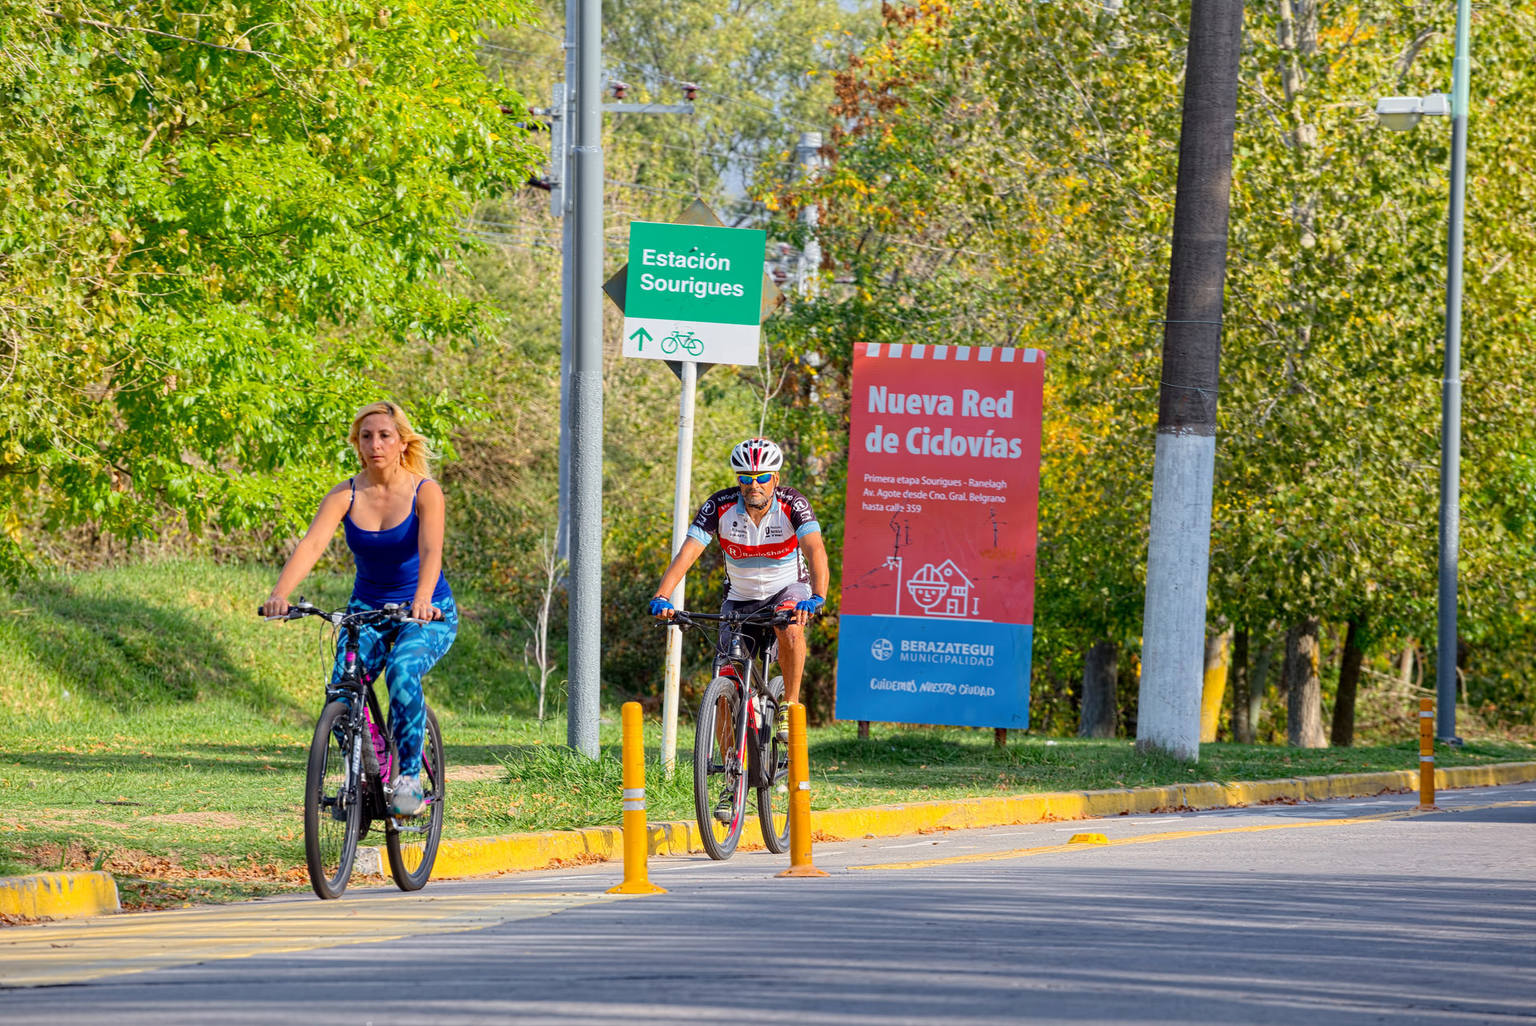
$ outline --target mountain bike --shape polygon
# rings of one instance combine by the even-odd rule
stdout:
[[[358,843],[374,822],[383,822],[390,873],[400,890],[420,890],[429,879],[439,845],[444,812],[445,775],[442,739],[433,710],[426,708],[422,768],[423,806],[413,818],[397,817],[389,813],[393,769],[400,763],[392,723],[386,723],[374,686],[376,676],[363,673],[359,652],[359,631],[364,625],[410,621],[409,607],[390,603],[375,611],[324,611],[300,599],[285,615],[267,619],[296,620],[310,615],[326,620],[344,635],[343,676],[327,688],[327,702],[317,722],[308,756],[304,800],[304,832],[306,860],[312,888],[321,899],[339,898],[348,885]]]
[[[728,860],[737,848],[746,814],[747,791],[754,788],[760,827],[766,848],[777,854],[789,850],[788,745],[777,738],[774,727],[776,711],[785,699],[782,676],[769,677],[775,627],[793,622],[794,610],[764,609],[718,614],[676,610],[668,623],[696,629],[715,643],[724,635],[726,658],[704,693],[697,716],[694,755],[694,793],[696,816],[704,848],[713,860]]]

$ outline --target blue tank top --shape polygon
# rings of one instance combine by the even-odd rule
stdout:
[[[356,567],[353,598],[376,608],[386,603],[410,603],[415,596],[420,574],[420,557],[418,545],[419,520],[416,511],[416,499],[414,493],[411,510],[400,524],[382,531],[369,531],[358,528],[350,518],[351,501],[344,519],[345,542],[353,555]],[[450,596],[451,591],[441,570],[432,595],[433,602]],[[353,503],[355,501],[355,478],[351,483]]]

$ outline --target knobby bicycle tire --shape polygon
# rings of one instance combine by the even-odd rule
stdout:
[[[717,677],[706,687],[696,722],[696,736],[694,750],[694,794],[697,820],[704,849],[713,860],[730,859],[738,844],[745,815],[745,767],[734,766],[735,752],[719,750],[717,718],[722,698],[730,717],[729,732],[734,746],[736,718],[740,715],[740,693],[734,681],[724,677]],[[735,800],[733,819],[728,825],[714,818],[715,796],[711,793],[716,787],[722,790],[728,785]]]
[[[789,850],[788,744],[779,740],[774,729],[775,714],[784,701],[784,687],[782,677],[774,676],[767,686],[770,703],[768,721],[762,728],[770,732],[770,741],[767,746],[768,764],[765,770],[769,783],[756,789],[760,827],[765,845],[771,853],[781,854]]]
[[[336,736],[337,728],[348,720],[350,712],[346,704],[336,701],[328,704],[321,713],[310,748],[306,773],[304,805],[304,829],[306,862],[313,891],[322,899],[337,899],[345,890],[349,880],[360,833],[361,803],[357,788],[361,782],[349,771],[348,754]],[[342,734],[346,744],[351,745],[354,734],[343,726]]]
[[[405,833],[391,828],[386,830],[386,848],[392,876],[399,889],[410,892],[421,889],[429,880],[439,845],[444,814],[445,780],[445,765],[439,725],[434,712],[426,708],[422,760],[424,801],[430,802],[424,823],[421,815],[402,822],[410,826],[424,826],[424,833]]]

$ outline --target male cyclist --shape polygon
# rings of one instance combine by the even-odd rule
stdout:
[[[786,704],[779,706],[774,726],[781,740],[787,740],[787,703],[798,701],[806,653],[803,625],[823,607],[829,582],[828,563],[819,525],[807,499],[795,489],[778,484],[783,458],[780,448],[767,438],[749,438],[731,449],[730,464],[739,485],[715,492],[702,504],[648,607],[651,615],[670,619],[674,612],[669,597],[707,546],[712,534],[717,537],[725,557],[729,588],[721,612],[758,609],[769,606],[777,610],[794,609],[794,622],[776,628],[778,663],[784,682]],[[729,632],[722,631],[715,664],[722,664],[729,650]]]

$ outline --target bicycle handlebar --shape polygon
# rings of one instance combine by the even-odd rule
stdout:
[[[730,626],[787,626],[795,621],[796,610],[792,608],[777,610],[765,608],[747,611],[736,611],[721,613],[707,613],[675,609],[671,618],[657,618],[658,626],[678,625],[683,626],[702,626],[698,621],[711,621]],[[811,615],[819,616],[820,612]]]
[[[411,617],[409,605],[397,603],[387,603],[380,608],[350,612],[345,609],[327,612],[301,598],[298,602],[291,604],[287,612],[279,616],[264,616],[266,620],[289,621],[301,619],[307,616],[314,616],[324,619],[338,627],[349,625],[364,625],[387,621],[425,623],[430,622]],[[260,605],[257,610],[257,616],[263,616]]]

